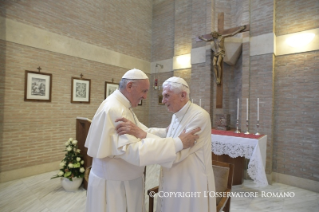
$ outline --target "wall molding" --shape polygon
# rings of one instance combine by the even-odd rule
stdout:
[[[94,45],[78,40],[47,31],[33,26],[18,22],[8,18],[0,17],[0,26],[2,30],[0,34],[0,39],[6,41],[53,52],[63,54],[70,56],[89,60],[127,69],[136,68],[143,70],[146,73],[150,73],[150,62],[136,58]]]
[[[44,173],[52,171],[57,171],[60,169],[59,165],[61,161],[58,161],[54,162],[33,166],[17,169],[8,171],[0,172],[0,183],[6,182],[23,178],[27,177]]]
[[[284,184],[292,186],[297,187],[308,190],[316,192],[319,192],[319,182],[317,181],[301,178],[289,175],[282,174],[280,173],[272,172],[272,177],[273,181]]]

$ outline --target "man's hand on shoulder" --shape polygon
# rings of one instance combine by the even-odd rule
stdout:
[[[197,128],[196,128],[187,133],[186,134],[186,130],[183,131],[179,136],[179,137],[181,140],[183,144],[183,149],[186,149],[191,147],[195,145],[197,141],[195,140],[199,139],[199,136],[194,133],[196,133],[200,131],[202,129],[199,127]]]
[[[129,134],[141,139],[146,138],[147,133],[141,129],[133,123],[127,119],[125,118],[120,118],[115,120],[115,122],[123,121],[117,125],[116,130],[119,135]]]

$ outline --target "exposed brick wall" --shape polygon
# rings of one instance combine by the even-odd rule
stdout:
[[[249,24],[249,18],[250,20],[249,13],[249,7],[250,3],[249,0],[231,0],[231,27],[235,27],[240,26],[247,24]]]
[[[71,0],[69,1],[59,0],[53,1],[1,1],[0,8],[0,16],[5,17],[52,32],[79,40],[115,51],[121,53],[145,60],[150,61],[151,45],[152,9],[152,1],[146,0],[134,0],[128,1],[114,0],[110,1],[98,0],[83,0],[79,1]]]
[[[151,61],[157,61],[161,60],[170,59],[174,56],[174,17],[175,9],[174,4],[174,0],[165,0],[154,3],[153,8],[152,31],[152,57]]]
[[[319,114],[318,101],[318,93],[319,51],[295,54],[280,56],[276,56],[275,69],[275,106],[274,108],[275,118],[273,158],[273,171],[284,174],[291,175],[312,180],[319,181],[319,169],[317,155],[319,148],[318,139],[319,135],[317,131],[319,123],[318,118]],[[298,0],[276,0],[276,35],[278,36],[311,29],[319,27],[319,19],[318,15],[319,5],[319,1],[315,0],[308,0],[304,1]]]
[[[191,0],[175,0],[175,17],[174,48],[174,55],[176,56],[180,55],[189,54],[191,50],[192,46],[191,38],[192,34],[192,16],[191,12],[192,2]]]
[[[251,133],[256,133],[257,113],[257,99],[258,97],[260,102],[259,109],[259,119],[260,117],[259,125],[260,123],[259,132],[267,135],[267,144],[266,167],[266,173],[270,174],[272,171],[272,161],[273,141],[274,119],[274,69],[273,65],[275,61],[274,60],[274,55],[270,54],[265,54],[251,57],[250,84],[249,107],[249,129]],[[246,117],[246,106],[244,109],[244,117]],[[246,101],[246,99],[243,100]]]
[[[274,32],[274,8],[275,8],[274,4],[275,0],[253,0],[255,1],[251,1],[251,17],[250,36],[252,37],[265,34],[272,33]]]
[[[154,82],[155,76],[158,80],[158,85],[162,86],[163,82],[167,79],[173,76],[173,72],[168,72],[164,73],[156,74],[157,75],[152,74],[151,79],[152,79],[151,83],[150,94],[149,96],[150,100],[149,99],[150,104],[149,111],[150,109],[149,123],[149,127],[166,127],[170,124],[171,120],[172,113],[168,112],[165,105],[159,103],[159,95],[163,94],[162,93],[162,90],[157,90],[153,89]]]
[[[276,57],[275,69],[276,73],[275,80],[275,111],[274,152],[273,171],[284,174],[291,175],[312,180],[319,181],[319,161],[318,156],[319,148],[318,133],[319,125],[319,70],[319,50],[313,52],[296,54],[292,55],[280,56]]]
[[[2,138],[0,148],[0,171],[4,171],[56,161],[63,158],[63,150],[65,141],[70,137],[75,137],[75,129],[76,117],[86,117],[92,119],[95,112],[100,104],[104,99],[104,91],[105,81],[111,81],[113,77],[115,82],[119,82],[122,76],[127,70],[112,66],[77,58],[54,53],[8,42],[0,41],[1,60],[5,60],[5,67],[1,66],[1,79],[6,79],[1,81],[1,114],[3,118],[1,122]],[[50,103],[44,102],[24,102],[24,88],[25,70],[37,71],[36,69],[40,64],[42,68],[41,72],[52,74],[52,97]],[[78,104],[70,102],[71,96],[71,77],[78,77],[82,73],[84,78],[91,79],[91,100],[90,104]],[[144,114],[144,110],[147,110],[148,104],[146,100],[144,105],[135,109],[138,118],[147,125],[148,119],[148,113]]]
[[[319,0],[276,0],[276,35],[278,36],[302,31],[317,28],[319,28],[319,15],[318,17],[319,9]]]

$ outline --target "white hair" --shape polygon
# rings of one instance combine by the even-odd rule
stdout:
[[[190,91],[188,87],[185,85],[177,82],[173,82],[169,81],[166,80],[163,84],[163,89],[166,88],[167,88],[171,91],[175,93],[187,92],[186,93],[187,97],[189,100],[189,95]]]

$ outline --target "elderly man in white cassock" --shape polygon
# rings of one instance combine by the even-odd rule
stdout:
[[[164,128],[150,128],[149,131],[161,137],[176,137],[186,129],[186,132],[200,126],[201,130],[197,133],[199,136],[193,147],[181,151],[176,154],[172,167],[168,167],[162,166],[159,182],[159,198],[157,202],[157,212],[216,212],[216,198],[211,196],[206,192],[215,191],[215,186],[214,177],[211,160],[211,123],[209,114],[205,110],[189,101],[189,87],[184,79],[177,77],[172,77],[163,82],[163,99],[162,101],[170,112],[174,113],[171,120],[168,130]],[[138,136],[137,132],[143,130],[138,128],[131,122],[122,118],[124,122],[117,126],[117,132],[121,134],[127,133]],[[168,196],[163,194],[173,194]]]
[[[194,133],[199,132],[200,128],[195,129],[188,133],[182,132],[173,137],[161,138],[153,134],[147,133],[148,129],[142,124],[138,120],[132,109],[137,106],[141,99],[145,99],[149,88],[149,81],[147,75],[139,69],[132,69],[124,74],[120,83],[119,89],[114,92],[102,102],[95,114],[92,121],[85,145],[88,149],[87,154],[93,158],[93,162],[89,177],[86,207],[86,211],[91,212],[144,212],[144,184],[143,173],[145,165],[154,164],[160,164],[164,167],[171,167],[178,152],[194,145],[195,141],[199,137]],[[144,130],[140,130],[137,135],[133,136],[128,134],[119,135],[115,130],[122,117]]]

